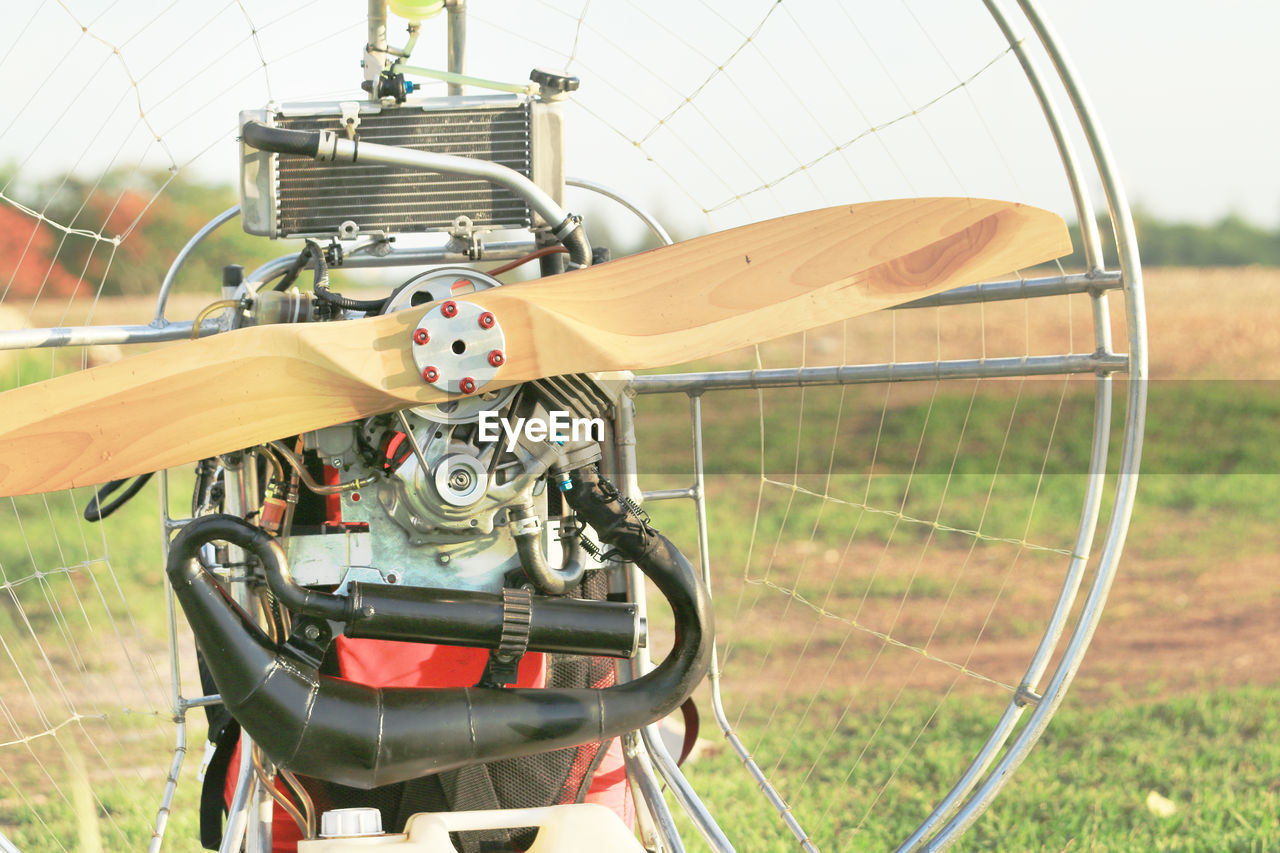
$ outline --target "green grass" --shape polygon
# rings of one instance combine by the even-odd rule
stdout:
[[[1055,717],[1041,742],[990,809],[954,850],[1265,851],[1280,849],[1280,792],[1274,769],[1280,765],[1280,695],[1273,686],[1212,689],[1194,696],[1136,702],[1120,697],[1092,708],[1069,704]],[[953,700],[934,715],[937,695],[906,695],[893,708],[883,705],[844,718],[840,747],[827,750],[801,788],[799,782],[821,747],[821,738],[793,744],[787,764],[797,770],[771,775],[820,850],[889,850],[912,831],[982,742],[994,719],[989,706]],[[724,749],[687,767],[689,777],[741,851],[794,850],[795,841],[779,821],[758,819],[772,813],[731,751]],[[759,720],[745,720],[740,733],[765,767],[787,738],[802,709],[793,702],[762,732]],[[1176,804],[1173,816],[1157,817],[1145,804],[1152,790]],[[823,719],[833,720],[848,697],[826,695],[818,703]],[[872,816],[860,822],[873,801]]]
[[[1093,413],[1091,382],[1027,382],[1018,394],[986,384],[975,398],[966,384],[943,385],[933,397],[893,396],[887,409],[883,388],[815,389],[769,395],[763,416],[755,393],[706,396],[712,542],[720,570],[740,574],[751,538],[812,543],[817,550],[843,548],[855,528],[859,541],[905,547],[931,539],[941,550],[973,540],[946,527],[1061,548],[1071,543],[1083,494]],[[959,850],[1267,850],[1280,848],[1275,768],[1280,765],[1280,688],[1207,689],[1195,697],[1116,702],[1085,710],[1068,703],[1026,765]],[[1280,400],[1264,383],[1152,383],[1144,467],[1133,541],[1142,557],[1279,552],[1273,521],[1280,512],[1280,443],[1274,440]],[[19,640],[33,632],[47,639],[58,666],[79,667],[74,648],[88,652],[105,624],[131,615],[146,643],[163,638],[155,485],[101,527],[78,522],[89,491],[3,500],[0,555],[7,591],[0,599],[0,631],[18,655],[31,653]],[[937,694],[906,695],[890,708],[882,696],[820,696],[818,732],[829,732],[847,702],[856,710],[841,721],[837,755],[825,756],[794,800],[800,812],[819,804],[808,824],[825,850],[885,849],[914,827],[980,743],[995,716],[991,705],[956,697],[934,715]],[[23,752],[0,749],[0,769],[31,798],[1,797],[0,828],[25,851],[76,849],[80,821],[72,791],[52,792]],[[754,824],[767,809],[735,760],[723,753],[694,764],[690,775],[745,850],[794,849],[786,832]],[[638,430],[645,486],[687,485],[689,478],[687,400],[675,397],[641,397]],[[137,848],[148,836],[162,777],[134,785],[92,775],[106,849]],[[935,570],[913,577],[885,576],[851,592],[874,601],[936,602],[950,595],[950,579]],[[795,703],[784,705],[766,733],[749,715],[743,727],[763,757],[778,752],[800,719]],[[690,551],[695,538],[691,514],[684,503],[650,505],[658,527]],[[1144,805],[1151,789],[1179,805],[1173,818],[1156,818]],[[820,740],[800,738],[790,752],[803,768],[815,763]],[[175,816],[173,850],[195,836],[188,807]],[[51,369],[48,355],[23,353],[23,378]],[[1008,631],[1030,635],[1042,621],[1006,625]],[[196,787],[187,777],[178,795],[189,806]],[[1144,535],[1144,529],[1186,531],[1184,536]],[[782,768],[783,792],[801,781]],[[892,776],[864,824],[861,815]],[[192,744],[199,744],[202,725],[193,717]],[[1000,580],[967,576],[970,586]],[[761,487],[761,471],[777,482]]]
[[[798,529],[813,528],[824,500],[792,496],[790,486],[871,509],[859,516],[859,535],[875,541],[920,539],[930,534],[933,521],[991,536],[1067,547],[1074,534],[1087,481],[1094,403],[1091,381],[1028,381],[1018,392],[1011,383],[972,394],[972,383],[945,383],[934,398],[886,407],[882,388],[817,388],[768,394],[762,404],[754,392],[712,393],[704,399],[704,437],[708,476],[724,476],[719,508],[738,520],[715,525],[733,543],[743,539],[743,517],[753,511],[761,476],[786,485],[766,487],[766,516],[789,514],[788,523]],[[1280,444],[1275,439],[1275,424],[1280,422],[1280,397],[1268,383],[1218,381],[1150,382],[1138,513],[1154,521],[1182,517],[1232,518],[1261,535],[1280,509]],[[638,399],[641,470],[646,488],[688,482],[690,466],[687,399],[677,394]],[[1125,384],[1118,381],[1107,472],[1113,476],[1118,467]],[[835,524],[817,534],[824,544],[839,544],[841,531]]]

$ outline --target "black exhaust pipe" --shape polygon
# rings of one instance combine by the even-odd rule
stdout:
[[[372,788],[468,765],[606,740],[647,725],[676,709],[707,674],[714,635],[709,596],[699,577],[677,548],[623,505],[613,487],[590,468],[571,473],[572,488],[563,495],[576,513],[625,559],[636,563],[668,600],[674,614],[675,644],[661,665],[639,679],[607,689],[457,688],[374,688],[323,675],[292,652],[271,641],[232,600],[216,578],[194,559],[208,541],[225,540],[255,554],[279,546],[267,534],[227,515],[198,518],[181,531],[171,545],[167,574],[227,708],[277,766],[310,776],[360,788]]]

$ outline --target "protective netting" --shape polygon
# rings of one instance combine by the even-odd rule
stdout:
[[[956,781],[1015,692],[1057,601],[1075,553],[1095,432],[1094,379],[1012,377],[708,393],[703,402],[709,529],[726,717],[818,845],[827,849],[876,848],[900,842]],[[520,84],[535,66],[564,67],[583,81],[567,107],[567,173],[611,186],[649,208],[677,238],[824,206],[903,196],[969,195],[1029,202],[1073,218],[1072,188],[1014,49],[980,4],[793,2],[546,2],[470,0],[465,69],[475,76]],[[6,105],[0,131],[0,329],[150,321],[153,299],[176,252],[206,220],[235,202],[237,112],[277,101],[358,99],[366,16],[363,2],[59,2],[21,4],[0,43]],[[101,525],[81,519],[92,490],[5,499],[0,534],[0,831],[23,850],[137,849],[151,840],[175,744],[155,486]],[[718,369],[994,360],[1094,352],[1097,315],[1085,294],[996,304],[922,308],[870,316],[697,366]],[[690,777],[739,849],[781,849],[792,836],[723,744],[691,765]],[[638,398],[639,469],[645,489],[688,484],[688,401],[682,394]],[[202,245],[179,278],[168,316],[188,318],[218,295],[218,270],[228,262],[250,267],[285,251],[230,224]],[[119,356],[111,347],[0,351],[6,389]],[[571,189],[567,206],[585,216],[594,242],[620,254],[653,245],[653,237],[608,201]],[[168,831],[174,850],[192,846],[195,761],[187,761]],[[692,555],[699,534],[688,507],[653,504],[657,524]],[[444,17],[425,21],[414,62],[444,69]],[[394,17],[389,40],[405,39]]]

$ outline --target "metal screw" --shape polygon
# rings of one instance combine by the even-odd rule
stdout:
[[[460,381],[459,385],[461,392],[465,394],[472,394],[476,389],[476,384],[474,379],[470,377],[465,377]]]
[[[501,350],[495,349],[490,352],[488,356],[488,361],[491,366],[496,367],[500,367],[505,361],[505,355]]]
[[[342,465],[342,458],[336,456],[331,458],[330,463],[332,468],[340,468]]]
[[[493,313],[486,311],[481,314],[479,318],[479,324],[481,328],[488,329],[492,328],[496,324],[496,319]]]
[[[450,555],[446,554],[440,554],[439,559],[440,563],[445,564],[450,563],[451,559]]]
[[[414,332],[413,339],[419,345],[426,344],[430,338],[429,331],[425,328],[419,328]]]
[[[433,366],[428,366],[424,368],[422,376],[427,383],[433,383],[437,381],[439,377],[439,373],[437,368]]]
[[[458,305],[452,300],[447,300],[441,306],[441,312],[444,317],[451,318],[455,316],[458,312]]]
[[[313,641],[319,638],[320,634],[319,628],[315,625],[307,625],[303,630],[304,636],[308,639]]]

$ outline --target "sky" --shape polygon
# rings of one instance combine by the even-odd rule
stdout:
[[[865,197],[914,194],[994,195],[1069,209],[1048,135],[1026,95],[997,94],[997,87],[1018,73],[977,1],[903,0],[860,4],[818,0],[756,0],[474,0],[470,72],[520,80],[533,56],[570,61],[585,80],[574,154],[579,171],[633,177],[633,191],[658,207],[705,213],[744,192],[739,220]],[[230,0],[214,3],[161,0],[68,0],[38,6],[36,15],[0,36],[0,70],[7,116],[0,119],[0,157],[28,176],[128,162],[130,146],[145,144],[149,165],[179,165],[208,180],[231,179],[235,112],[274,99],[333,97],[336,79],[350,84],[363,3],[356,0]],[[1108,138],[1131,201],[1166,219],[1210,222],[1234,212],[1265,226],[1280,225],[1280,113],[1274,105],[1280,74],[1274,42],[1280,31],[1280,3],[1275,0],[1041,0],[1040,9],[1060,35]],[[856,182],[822,151],[852,139],[859,161]],[[994,66],[964,92],[958,89],[941,105],[929,105],[935,94],[994,58]],[[858,136],[866,126],[880,126],[880,143]],[[741,49],[743,34],[753,35],[758,51]],[[920,106],[919,122],[895,120]],[[693,109],[682,109],[680,94],[693,94]],[[951,108],[972,106],[976,121]],[[134,92],[147,120],[139,124]],[[715,75],[717,61],[733,73]]]
[[[1266,226],[1280,225],[1280,72],[1280,3],[1275,0],[1222,0],[1218,2],[1137,0],[1046,0],[1041,5],[1075,59],[1079,78],[1093,99],[1133,203],[1140,203],[1159,215],[1180,220],[1211,221],[1233,212]]]

